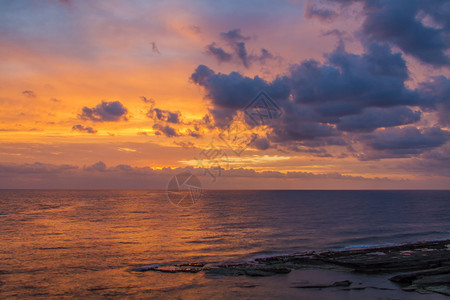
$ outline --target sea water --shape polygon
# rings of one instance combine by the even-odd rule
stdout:
[[[291,275],[279,275],[268,278],[228,277],[211,277],[202,273],[192,274],[170,274],[151,272],[141,273],[131,271],[137,266],[191,262],[215,264],[226,262],[243,262],[257,257],[325,250],[393,244],[450,238],[450,191],[204,191],[193,207],[179,208],[169,202],[166,191],[102,190],[0,190],[0,298],[14,297],[59,298],[184,298],[188,299],[244,297],[316,298],[319,292],[336,299],[360,299],[364,294],[334,294],[330,291],[308,291],[289,288],[300,279],[328,276],[323,271],[309,270]],[[349,274],[329,273],[332,278],[348,278]],[[408,298],[426,299],[409,293]],[[369,280],[377,280],[375,275]]]

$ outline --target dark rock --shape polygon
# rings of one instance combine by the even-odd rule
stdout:
[[[278,274],[287,274],[293,269],[306,267],[327,268],[346,267],[358,272],[371,273],[395,273],[403,271],[411,271],[408,273],[395,276],[389,279],[403,286],[403,290],[425,293],[434,292],[450,296],[450,240],[422,242],[401,245],[337,251],[327,251],[319,253],[312,252],[255,259],[253,263],[227,264],[212,266],[207,266],[201,263],[192,263],[168,265],[151,265],[134,268],[133,271],[141,272],[150,271],[173,273],[183,272],[192,273],[203,271],[209,274],[237,276],[241,275],[252,276],[272,276]],[[342,290],[354,290],[370,288],[384,289],[375,287],[350,287],[351,281],[345,280],[326,285],[298,285],[293,288],[325,288],[336,287]]]
[[[317,288],[322,289],[322,288],[341,287],[347,287],[351,285],[352,283],[352,282],[348,280],[343,280],[345,281],[338,281],[331,284],[317,285],[305,285],[293,286],[293,288]]]
[[[360,286],[358,287],[351,287],[340,289],[343,290],[347,290],[345,291],[354,290],[363,290],[368,289],[385,290],[393,290],[395,289],[387,288],[371,286]]]
[[[445,266],[447,267],[442,267],[434,269],[427,270],[414,272],[406,273],[395,276],[389,279],[390,280],[397,283],[405,283],[410,284],[415,280],[419,278],[424,276],[437,275],[446,274],[450,274],[450,267]]]
[[[154,271],[166,273],[177,273],[181,272],[188,273],[195,273],[199,272],[203,269],[204,265],[205,264],[199,263],[186,263],[186,264],[164,265],[156,265],[158,264],[139,267],[134,268],[133,271],[137,272],[141,272]]]
[[[236,276],[240,275],[255,276],[272,276],[276,274],[286,274],[292,271],[291,269],[284,267],[280,267],[268,266],[260,264],[227,264],[225,265],[220,265],[216,267],[212,267],[207,269],[207,273],[213,274],[224,275],[231,275]]]
[[[348,280],[343,280],[345,281],[341,281],[335,282],[334,281],[333,286],[349,286],[353,283],[352,282]]]
[[[426,276],[413,281],[413,284],[417,286],[426,286],[437,285],[441,285],[445,284],[450,285],[450,273],[446,274]]]
[[[450,263],[450,249],[446,247],[449,241],[437,241],[433,242],[424,242],[411,244],[355,250],[350,250],[334,252],[330,251],[321,253],[315,256],[315,259],[334,264],[354,269],[356,271],[368,273],[378,273],[404,271],[408,271],[426,269],[441,267],[446,263]],[[378,255],[372,255],[375,250]],[[383,253],[383,255],[378,254]]]

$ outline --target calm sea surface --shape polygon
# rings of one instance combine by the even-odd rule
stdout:
[[[268,289],[276,280],[262,279],[243,288],[232,278],[209,278],[200,274],[131,273],[132,267],[158,263],[191,262],[218,263],[228,261],[242,261],[261,256],[291,253],[313,250],[336,249],[450,238],[450,191],[205,191],[201,199],[191,208],[181,209],[170,204],[164,191],[53,191],[31,190],[0,190],[0,298],[13,297],[63,298],[72,297],[179,298],[196,298],[195,289],[216,299],[229,294],[216,292],[225,289],[234,297],[248,296],[258,292],[258,285]],[[240,278],[239,283],[254,279]],[[271,296],[261,288],[266,296]]]

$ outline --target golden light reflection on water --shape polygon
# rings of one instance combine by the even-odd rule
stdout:
[[[165,192],[106,192],[102,191],[76,192],[59,192],[30,191],[17,201],[22,201],[20,212],[12,216],[10,227],[5,238],[6,243],[2,244],[2,261],[7,262],[5,269],[9,270],[8,283],[4,288],[12,295],[17,292],[21,295],[45,294],[56,295],[75,292],[82,296],[91,291],[104,289],[109,286],[119,290],[125,281],[127,290],[133,283],[139,285],[153,277],[152,288],[159,286],[170,289],[171,285],[163,278],[167,275],[146,275],[144,280],[140,274],[133,274],[127,271],[131,266],[172,261],[187,261],[200,258],[204,260],[221,256],[245,254],[245,245],[249,243],[248,236],[251,231],[264,231],[264,228],[250,228],[239,230],[232,228],[240,223],[236,208],[229,210],[221,233],[216,230],[221,224],[213,224],[226,212],[206,210],[201,203],[193,209],[183,210],[174,207],[168,203]],[[229,245],[223,237],[224,233],[229,236],[234,235],[236,245]],[[173,281],[173,288],[181,283]],[[28,283],[25,289],[22,283]],[[230,254],[224,249],[231,249]]]

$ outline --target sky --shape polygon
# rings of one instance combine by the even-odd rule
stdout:
[[[420,0],[227,1],[61,0],[0,1],[0,188],[164,189],[174,175],[187,172],[199,177],[202,187],[210,189],[449,189],[450,183],[450,1]]]

